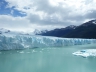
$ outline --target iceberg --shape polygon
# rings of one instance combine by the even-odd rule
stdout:
[[[17,49],[33,48],[46,47],[62,47],[66,46],[79,45],[89,44],[96,43],[96,39],[87,39],[73,38],[63,38],[53,37],[43,36],[29,35],[19,35],[15,34],[17,35],[14,34],[10,35],[12,34],[7,35],[9,34],[1,34],[0,37],[0,50],[4,50]]]
[[[96,49],[86,49],[84,50],[80,50],[76,52],[72,53],[77,56],[88,57],[95,57],[96,55]]]

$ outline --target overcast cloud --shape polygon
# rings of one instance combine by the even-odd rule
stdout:
[[[1,15],[0,16],[0,27],[2,27],[15,30],[27,31],[31,31],[35,29],[49,29],[65,27],[69,25],[79,25],[86,21],[93,19],[95,19],[96,17],[96,0],[5,0],[8,4],[6,6],[7,9],[11,9],[13,8],[14,10],[11,10],[11,14]],[[14,9],[15,10],[20,11],[18,12],[22,14],[22,15],[24,14],[25,16],[17,15],[19,16],[14,16],[15,12]]]

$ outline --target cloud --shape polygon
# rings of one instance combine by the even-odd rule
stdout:
[[[11,27],[23,28],[25,29],[30,28],[31,31],[31,27],[34,29],[38,28],[40,29],[44,29],[50,27],[49,29],[59,27],[64,27],[70,25],[77,25],[81,24],[85,21],[87,20],[94,19],[96,18],[96,1],[94,0],[4,0],[9,4],[5,7],[8,8],[13,8],[13,9],[18,11],[22,14],[27,14],[23,17],[20,16],[20,15],[16,17],[7,15],[6,16],[2,15],[0,15],[1,21],[0,19],[0,24],[4,23],[3,24],[2,27],[7,26],[5,27],[9,27],[9,25],[14,25]],[[13,14],[16,12],[12,10],[11,9],[11,14]],[[4,21],[5,18],[6,20],[6,22],[2,22]]]
[[[40,30],[45,29],[43,30],[48,29],[57,28],[57,26],[47,25],[46,27],[46,25],[42,27],[41,25],[38,25],[30,23],[30,21],[25,17],[14,17],[10,15],[0,15],[0,27],[3,28],[10,29],[11,30],[18,31],[31,32],[35,30],[36,29]],[[61,28],[61,26],[58,27]]]
[[[0,15],[0,26],[4,28],[7,28],[17,30],[22,29],[22,30],[27,28],[25,27],[30,27],[30,24],[29,26],[30,22],[24,17],[13,17],[9,15]]]
[[[86,18],[93,19],[91,18],[96,19],[96,10],[90,10],[90,12],[86,14]]]

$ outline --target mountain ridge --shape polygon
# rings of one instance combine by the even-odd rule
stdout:
[[[52,31],[48,31],[45,33],[42,32],[41,34],[38,35],[49,36],[54,36],[59,37],[72,38],[96,38],[96,20],[92,20],[87,22],[86,22],[78,26],[71,25],[64,28],[51,30]]]

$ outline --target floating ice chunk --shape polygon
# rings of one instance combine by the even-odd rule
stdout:
[[[18,53],[25,53],[22,51],[20,52]]]
[[[32,52],[38,52],[34,50],[33,50]]]
[[[72,53],[73,54],[77,56],[87,57],[92,56],[96,56],[96,49],[87,49],[83,50],[80,50],[76,52]]]
[[[44,50],[43,48],[42,50]]]
[[[17,52],[19,52],[18,50]]]

